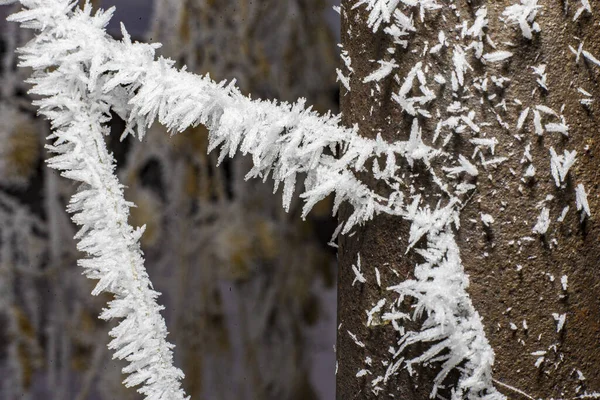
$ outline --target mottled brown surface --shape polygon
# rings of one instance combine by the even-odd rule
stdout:
[[[477,6],[487,4],[491,35],[499,50],[510,50],[515,54],[509,61],[488,66],[472,63],[476,74],[502,75],[512,80],[504,95],[508,102],[507,111],[496,109],[512,130],[506,130],[497,124],[486,128],[489,137],[494,136],[499,140],[495,156],[507,156],[510,160],[497,167],[479,168],[476,192],[461,213],[461,228],[457,236],[463,262],[470,279],[469,291],[475,307],[483,318],[487,336],[496,354],[494,379],[520,389],[535,398],[574,398],[577,390],[600,391],[600,254],[598,216],[600,202],[598,194],[600,146],[598,136],[600,96],[600,67],[581,61],[577,64],[567,45],[578,47],[576,36],[585,41],[584,48],[600,59],[600,29],[598,25],[598,4],[593,2],[595,22],[585,12],[576,23],[572,23],[574,8],[565,16],[562,1],[539,1],[545,7],[536,19],[543,30],[530,41],[523,38],[519,29],[499,22],[498,17],[510,1],[477,1]],[[371,368],[372,375],[356,379],[355,374],[365,367],[364,360],[369,355],[376,363],[389,358],[388,347],[398,339],[391,326],[367,327],[365,310],[371,309],[383,297],[392,298],[376,285],[373,267],[380,268],[383,288],[411,276],[417,257],[412,253],[404,255],[408,233],[408,223],[397,218],[380,216],[350,237],[341,238],[338,305],[337,398],[341,400],[377,398],[368,389],[373,378],[385,372],[385,367]],[[362,8],[351,11],[352,0],[344,0],[342,4],[349,16],[342,19],[342,40],[352,59],[351,93],[342,89],[341,106],[346,126],[357,122],[364,136],[375,137],[378,128],[387,140],[407,139],[410,123],[386,97],[399,87],[389,79],[382,81],[381,108],[371,97],[371,84],[362,84],[362,79],[376,68],[370,60],[379,59],[389,43],[383,34],[373,35],[365,25],[366,14]],[[516,122],[521,109],[512,102],[514,98],[521,99],[523,107],[543,104],[557,111],[565,104],[564,115],[570,127],[569,139],[558,133],[545,133],[541,139],[534,134],[531,112],[523,130],[522,142],[514,138]],[[380,398],[427,399],[436,368],[429,368],[410,378],[404,370],[388,384]],[[561,155],[564,149],[577,151],[578,155],[565,190],[557,188],[550,174],[550,145]],[[438,12],[426,17],[426,26],[416,22],[418,33],[415,40],[436,43],[439,28],[448,32],[460,22],[444,9],[448,18],[445,24]],[[549,194],[556,197],[545,204],[550,210],[551,227],[543,238],[531,231],[541,210],[535,206]],[[582,224],[575,208],[575,185],[584,183],[593,217]],[[525,145],[530,142],[536,174],[534,182],[520,181],[526,167],[520,163]],[[478,121],[491,120],[490,105],[476,97],[461,102],[476,112]],[[537,85],[530,67],[547,63],[549,93],[545,93]],[[402,78],[419,58],[408,52],[398,51],[396,59],[401,66],[399,74]],[[451,51],[447,50],[432,60],[432,70],[444,73],[451,67]],[[351,285],[355,274],[350,270],[359,252],[367,283]],[[596,103],[589,111],[579,104],[578,86],[594,95]],[[452,140],[449,148],[470,158],[473,150],[467,141]],[[465,3],[457,3],[459,11],[472,23],[475,9]],[[558,334],[552,313],[567,314],[565,328]],[[546,359],[539,369],[534,364],[537,358],[530,353],[547,349]],[[489,213],[496,219],[490,228],[483,228],[480,213]],[[437,122],[435,118],[431,121],[419,120],[424,126],[424,141]],[[450,90],[446,88],[435,103],[443,108],[448,103]],[[571,208],[563,224],[555,221],[566,204]],[[525,398],[501,386],[496,387],[510,399]],[[366,344],[365,348],[358,347],[348,335],[348,329]],[[562,275],[568,275],[568,291],[563,293],[560,281]],[[586,376],[585,382],[577,381],[577,369]],[[384,121],[389,114],[397,125],[393,126]],[[401,276],[397,278],[385,263],[396,269]],[[527,235],[535,239],[529,242],[521,240]],[[522,320],[527,320],[528,330],[523,329]],[[509,327],[512,321],[517,327],[516,332]]]
[[[575,89],[582,86],[598,100],[600,96],[600,68],[581,61],[576,66],[575,57],[566,46],[577,48],[578,42],[572,38],[576,35],[585,41],[584,49],[600,56],[600,33],[587,15],[581,16],[579,25],[572,23],[572,12],[565,19],[560,2],[544,2],[544,11],[537,19],[543,30],[530,43],[520,38],[520,32],[503,29],[495,41],[509,40],[518,45],[504,73],[513,80],[507,92],[507,98],[532,99],[532,103],[546,105],[557,111],[565,104],[564,114],[570,127],[570,135],[568,139],[557,133],[547,133],[540,139],[529,129],[524,130],[524,142],[532,141],[531,152],[537,172],[534,184],[524,184],[510,174],[509,166],[520,174],[523,169],[516,156],[493,173],[494,181],[480,177],[476,197],[462,213],[464,224],[459,236],[462,257],[471,279],[470,292],[476,307],[484,318],[486,332],[497,356],[495,378],[523,390],[536,398],[570,398],[575,396],[575,389],[580,383],[574,370],[581,370],[587,379],[584,386],[590,391],[600,391],[600,274],[598,268],[600,254],[598,216],[600,205],[598,198],[598,173],[600,150],[596,138],[600,124],[597,103],[589,113],[578,101],[582,96]],[[563,149],[576,150],[578,155],[566,189],[557,189],[550,174],[550,160],[548,150],[551,145],[561,154]],[[556,197],[546,205],[550,210],[551,225],[545,237],[540,238],[530,232],[540,212],[535,205],[549,194]],[[582,225],[575,207],[575,185],[584,183],[593,217]],[[529,66],[547,63],[549,93],[541,94],[539,90],[531,97],[533,75]],[[498,132],[500,142],[499,153],[506,153],[513,149],[522,153],[522,146],[507,134]],[[491,213],[496,220],[488,234],[482,228],[481,223],[471,224],[468,219],[478,219],[478,212]],[[541,369],[533,365],[537,358],[529,353],[546,349],[555,343],[558,351],[550,351]],[[565,326],[559,334],[552,313],[567,314]],[[523,244],[521,253],[517,244],[511,246],[507,243],[525,236],[535,237],[535,241]],[[571,207],[563,224],[555,222],[566,204]],[[568,291],[564,293],[559,282],[562,275],[568,275]],[[508,112],[507,121],[516,121],[519,114]],[[527,319],[529,330],[522,329],[522,319]],[[503,5],[499,1],[492,10],[501,11]],[[513,332],[509,327],[511,321],[520,328]],[[500,212],[501,200],[507,203],[506,209]],[[523,269],[517,273],[516,265],[522,265]],[[554,238],[559,245],[550,247]],[[511,399],[520,397],[508,392]],[[561,358],[561,353],[565,360],[554,366]],[[553,283],[547,273],[555,276]],[[521,194],[518,189],[520,184],[524,188]]]
[[[399,218],[381,215],[351,236],[340,237],[338,289],[338,323],[337,356],[338,366],[336,390],[338,399],[374,399],[394,392],[398,398],[428,398],[431,388],[429,383],[435,375],[435,369],[421,370],[411,377],[405,370],[384,386],[387,390],[378,396],[370,390],[370,382],[378,375],[385,375],[386,367],[381,364],[381,360],[391,360],[388,347],[397,343],[398,335],[389,325],[366,327],[366,310],[370,310],[381,298],[386,298],[389,305],[396,297],[384,288],[411,277],[416,260],[413,254],[404,255],[403,249],[407,246],[409,224]],[[370,85],[362,83],[362,79],[372,72],[373,66],[368,60],[379,59],[389,44],[388,38],[381,33],[373,34],[366,26],[363,20],[351,26],[352,38],[348,40],[348,20],[342,17],[342,35],[344,47],[351,55],[354,74],[351,79],[352,91],[348,93],[342,88],[340,101],[343,112],[343,123],[348,126],[358,123],[363,135],[374,138],[379,131],[386,140],[407,139],[411,121],[403,117],[393,103],[385,100],[396,87],[388,80],[380,82],[383,88],[379,106],[374,100]],[[361,258],[362,270],[367,281],[364,285],[357,282],[353,287],[355,275],[350,266],[357,263],[357,253]],[[348,330],[366,344],[365,348],[359,347],[349,335]],[[357,379],[356,373],[365,367],[373,373]],[[347,13],[353,17],[364,18],[365,14],[358,9]],[[377,285],[374,267],[380,269],[382,288]],[[416,356],[422,350],[416,346],[407,352],[407,356]],[[388,115],[393,115],[394,124],[401,124],[401,129],[386,122]],[[343,207],[340,216],[343,221],[350,210]],[[370,368],[364,363],[368,356],[374,361]],[[366,182],[370,181],[366,173],[362,178]],[[407,63],[408,71],[414,63]],[[392,270],[398,272],[399,278]],[[370,115],[372,105],[374,109]]]

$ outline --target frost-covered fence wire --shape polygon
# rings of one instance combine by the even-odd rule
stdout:
[[[156,300],[158,293],[154,291],[143,264],[143,259],[138,240],[145,228],[134,229],[126,222],[131,204],[125,201],[122,188],[114,173],[115,166],[113,156],[108,153],[104,139],[109,130],[104,124],[109,120],[110,110],[109,96],[102,93],[96,83],[102,82],[105,78],[97,79],[88,72],[86,62],[95,55],[94,46],[107,38],[103,30],[110,18],[110,13],[99,12],[91,18],[89,6],[85,11],[72,12],[74,4],[66,1],[23,1],[29,9],[10,17],[27,27],[41,30],[40,34],[21,50],[21,66],[30,66],[35,71],[30,81],[35,86],[30,92],[43,97],[35,102],[41,113],[51,120],[53,133],[48,137],[55,142],[47,147],[57,155],[48,160],[51,167],[61,170],[63,176],[83,183],[68,205],[68,211],[74,213],[73,220],[82,227],[77,234],[78,249],[86,253],[89,258],[78,261],[88,277],[99,280],[92,294],[96,295],[104,291],[114,294],[114,298],[103,312],[101,318],[108,319],[117,317],[124,319],[110,333],[114,338],[108,347],[116,350],[115,356],[131,362],[122,372],[131,374],[124,382],[128,387],[144,383],[140,391],[149,399],[184,399],[185,395],[179,383],[184,374],[173,366],[171,346],[166,340],[167,329]],[[86,49],[85,43],[93,45]]]

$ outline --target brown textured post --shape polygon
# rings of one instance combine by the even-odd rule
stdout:
[[[516,155],[492,173],[494,180],[480,179],[476,195],[461,215],[464,223],[459,242],[462,258],[471,279],[470,293],[477,309],[484,318],[487,334],[496,353],[495,379],[519,388],[537,399],[573,398],[585,391],[600,392],[600,208],[599,190],[600,146],[597,137],[600,127],[600,68],[582,60],[577,65],[568,45],[577,49],[579,42],[575,37],[581,38],[587,51],[600,56],[599,6],[594,4],[594,15],[583,14],[578,24],[572,21],[574,12],[581,2],[571,2],[570,12],[565,17],[563,1],[542,1],[543,11],[536,19],[543,31],[530,42],[520,38],[520,33],[504,28],[492,17],[497,42],[510,41],[515,43],[513,59],[502,74],[513,79],[506,93],[507,98],[518,98],[528,105],[543,104],[558,112],[564,103],[563,115],[570,126],[569,138],[557,133],[545,133],[540,139],[531,128],[522,130],[523,144],[513,139],[512,132],[498,132],[499,151],[506,154],[514,150]],[[577,160],[573,166],[565,189],[557,188],[551,176],[549,150],[551,146],[558,152],[577,150]],[[550,227],[543,237],[535,236],[531,231],[540,213],[539,203],[549,195],[555,196],[544,204],[550,211]],[[592,216],[581,224],[575,201],[575,185],[583,183],[587,193]],[[524,169],[520,161],[524,145],[529,142],[536,171],[534,182],[526,183],[519,180]],[[546,64],[548,93],[540,89],[532,96],[534,76],[530,67]],[[485,231],[481,224],[469,223],[482,212],[492,214],[496,220],[489,231]],[[588,91],[596,101],[589,110],[578,101],[586,97],[577,92],[579,86]],[[567,314],[564,328],[558,333],[554,314]],[[494,16],[506,6],[506,1],[490,3]],[[534,365],[538,357],[530,354],[539,351],[548,351],[539,368]],[[571,209],[562,223],[556,221],[566,205]],[[513,127],[518,116],[513,110],[506,117]],[[561,279],[563,275],[568,277],[567,290],[562,290]],[[520,398],[514,392],[502,390],[511,398]],[[512,176],[510,168],[519,172],[517,177]],[[581,371],[586,379],[581,381],[577,371]],[[510,328],[511,322],[517,326],[517,331]],[[536,239],[529,243],[527,235]],[[524,319],[528,329],[522,328]]]
[[[483,318],[486,334],[496,354],[494,374],[498,389],[510,399],[526,398],[508,385],[536,399],[573,398],[585,392],[600,391],[600,199],[598,190],[600,158],[600,67],[581,59],[577,65],[568,45],[577,48],[581,39],[585,49],[600,59],[599,5],[593,2],[594,15],[582,14],[577,23],[571,20],[579,2],[571,1],[566,14],[564,1],[538,1],[543,8],[536,18],[542,31],[530,40],[524,39],[518,27],[508,26],[500,21],[501,14],[511,1],[455,1],[460,19],[444,4],[445,9],[427,16],[423,25],[415,12],[416,34],[412,40],[421,46],[425,40],[435,45],[440,28],[452,39],[459,33],[454,28],[465,19],[471,24],[478,6],[487,5],[490,24],[487,31],[499,50],[509,50],[514,54],[508,62],[484,65],[474,61],[472,75],[503,76],[512,80],[498,95],[506,99],[507,110],[495,106],[499,101],[480,102],[480,96],[452,99],[450,89],[440,90],[435,106],[443,110],[453,100],[477,112],[478,121],[503,121],[486,127],[486,135],[497,138],[496,156],[508,159],[495,167],[478,167],[477,188],[461,212],[461,229],[456,233],[462,260],[470,279],[469,291],[475,307]],[[371,381],[386,370],[381,360],[390,360],[388,348],[396,343],[397,335],[390,325],[366,326],[366,312],[382,298],[393,300],[385,288],[409,277],[419,259],[412,251],[405,255],[409,225],[398,218],[381,215],[350,236],[340,238],[338,290],[337,400],[384,398],[428,399],[438,365],[418,369],[412,377],[404,370],[390,380],[378,397],[371,389]],[[381,30],[374,35],[366,25],[367,12],[361,7],[352,10],[355,0],[342,0],[342,43],[352,60],[351,91],[341,90],[341,109],[345,125],[358,124],[362,135],[374,138],[379,131],[387,141],[407,140],[410,122],[389,97],[400,86],[390,77],[380,82],[382,93],[372,92],[373,85],[361,83],[375,68],[374,60],[381,59],[391,42]],[[531,114],[521,133],[516,130],[517,119],[524,108],[543,104],[559,113],[564,103],[563,114],[570,127],[569,136],[547,132],[541,137],[535,134]],[[550,146],[562,155],[563,150],[577,150],[577,159],[565,188],[557,188],[550,172]],[[592,215],[582,223],[575,203],[575,186],[580,183],[585,186]],[[550,210],[550,227],[544,236],[531,232],[541,211],[541,204],[549,195],[554,196],[542,204]],[[395,61],[400,65],[398,75],[402,79],[419,58],[409,51],[397,51]],[[438,57],[427,56],[423,61],[431,63],[434,71],[452,70],[452,53],[448,49]],[[530,143],[536,178],[522,180],[527,164],[521,162],[525,146]],[[541,90],[531,67],[546,64],[548,92]],[[457,140],[449,149],[470,158],[474,147],[466,140]],[[589,92],[596,103],[587,108],[580,104],[579,86]],[[423,140],[428,144],[436,121],[423,120]],[[366,282],[353,284],[358,253]],[[566,315],[564,328],[558,333],[554,315]],[[488,228],[482,224],[481,214],[492,214],[494,221]],[[372,361],[369,374],[357,377],[369,357]],[[563,222],[556,222],[565,206],[571,207]],[[374,267],[381,272],[381,288],[376,282]],[[535,365],[539,357],[531,353],[545,351],[544,360]],[[563,276],[569,277],[565,291],[561,282]],[[363,180],[375,185],[366,173]],[[410,349],[413,356],[424,349]],[[349,210],[342,210],[341,218],[347,216]]]
[[[416,259],[413,254],[404,255],[407,244],[409,224],[400,218],[380,215],[350,236],[342,236],[339,241],[338,312],[336,396],[337,400],[372,399],[382,397],[372,391],[370,383],[378,375],[385,375],[386,367],[380,361],[389,359],[389,347],[396,344],[398,337],[390,325],[366,326],[366,310],[370,310],[381,298],[386,298],[389,304],[395,298],[385,288],[411,276]],[[362,83],[362,79],[373,71],[373,63],[368,60],[381,59],[390,43],[389,38],[381,32],[373,33],[366,25],[366,14],[362,8],[352,10],[353,1],[342,1],[342,22],[341,26],[343,47],[350,55],[354,72],[350,77],[351,92],[341,88],[340,104],[345,126],[358,124],[362,135],[373,138],[380,132],[387,141],[406,140],[410,129],[410,120],[405,119],[390,99],[393,88],[391,79],[380,82],[384,88],[378,97],[371,94],[371,85]],[[429,371],[412,377],[405,372],[386,386],[386,392],[403,399],[428,398],[431,388],[427,383],[436,375]],[[355,278],[352,265],[356,265],[358,253],[361,259],[361,267],[367,283],[353,283]],[[356,378],[357,373],[367,367],[371,374]],[[380,271],[381,287],[376,283],[375,266]],[[363,181],[375,185],[371,177],[367,174],[361,176]],[[339,219],[344,220],[350,210],[342,208]],[[408,63],[401,67],[405,73],[413,66]],[[390,115],[395,124],[389,124],[386,119]],[[351,334],[365,345],[357,344]]]

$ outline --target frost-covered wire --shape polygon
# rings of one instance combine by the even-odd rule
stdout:
[[[414,364],[426,364],[436,361],[442,363],[442,368],[433,381],[432,398],[436,396],[439,389],[444,387],[444,381],[450,372],[457,369],[461,372],[457,385],[452,388],[452,399],[479,399],[498,400],[506,398],[494,388],[492,380],[492,369],[494,362],[494,352],[483,332],[483,326],[481,318],[475,309],[467,292],[469,281],[465,274],[453,230],[453,225],[458,225],[458,212],[453,202],[442,208],[416,207],[421,199],[417,198],[405,217],[411,222],[409,241],[411,245],[426,236],[427,247],[415,250],[424,258],[425,262],[415,267],[415,279],[408,280],[389,288],[399,294],[398,304],[407,296],[417,300],[414,306],[413,320],[426,316],[420,330],[406,332],[398,342],[399,348],[394,356],[398,357],[407,346],[419,343],[434,343],[419,356],[405,362],[410,373]]]
[[[99,12],[93,17],[89,5],[83,10],[72,10],[75,3],[63,0],[23,0],[25,10],[11,16],[10,20],[19,22],[25,27],[40,30],[38,36],[21,50],[21,67],[33,67],[34,73],[30,81],[34,86],[31,93],[43,96],[34,103],[51,122],[53,131],[49,138],[55,140],[47,149],[57,154],[48,161],[50,167],[61,170],[63,176],[82,183],[71,200],[67,210],[73,214],[73,219],[81,228],[76,236],[79,250],[87,254],[88,258],[79,261],[87,277],[99,280],[92,293],[96,295],[102,292],[112,293],[114,298],[100,316],[104,319],[124,318],[110,333],[114,338],[108,346],[115,351],[115,357],[130,361],[122,371],[131,375],[124,380],[126,386],[143,385],[139,390],[149,399],[185,399],[180,383],[183,373],[173,366],[171,346],[166,340],[166,326],[155,298],[160,294],[155,292],[144,267],[138,240],[145,228],[133,229],[127,222],[130,204],[123,198],[123,189],[114,174],[114,160],[107,150],[103,136],[107,134],[107,127],[103,126],[109,119],[109,101],[100,89],[106,77],[97,75],[92,61],[104,56],[100,43],[110,40],[103,30],[110,18],[112,12]]]
[[[245,96],[235,87],[235,83],[216,83],[207,76],[198,76],[183,70],[174,70],[172,61],[161,58],[155,61],[148,45],[132,44],[124,31],[124,41],[107,43],[114,56],[97,68],[112,74],[102,89],[107,95],[114,89],[125,87],[129,95],[127,135],[137,130],[138,137],[142,138],[155,119],[171,130],[181,132],[190,127],[202,124],[209,128],[209,151],[221,147],[219,161],[238,152],[252,155],[253,166],[246,178],[260,177],[265,181],[270,175],[275,183],[275,189],[283,183],[283,206],[287,210],[293,195],[297,176],[306,172],[305,191],[300,196],[305,199],[304,217],[317,202],[335,192],[334,213],[342,202],[346,201],[353,206],[354,212],[346,221],[343,233],[347,233],[354,225],[368,221],[378,213],[400,214],[403,203],[402,193],[393,179],[396,159],[404,159],[410,164],[418,160],[427,164],[440,153],[413,136],[406,141],[387,143],[380,138],[370,139],[359,136],[356,128],[340,127],[340,116],[330,114],[320,115],[305,105],[303,98],[294,104],[255,100]],[[365,170],[367,160],[378,156],[384,157],[388,166],[381,178],[389,178],[393,193],[388,197],[378,195],[355,177],[354,173]]]

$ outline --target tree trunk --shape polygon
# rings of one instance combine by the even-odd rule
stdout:
[[[478,170],[478,176],[464,179],[477,187],[461,200],[460,227],[456,232],[462,263],[471,283],[468,290],[474,306],[483,319],[485,334],[495,352],[494,377],[496,388],[508,398],[571,398],[600,390],[600,276],[597,265],[600,254],[600,232],[595,211],[600,208],[597,171],[600,148],[597,142],[600,66],[582,52],[577,59],[568,46],[577,50],[581,41],[584,50],[600,59],[599,5],[591,14],[585,10],[573,21],[581,2],[540,1],[541,8],[533,20],[542,29],[527,40],[519,26],[500,21],[511,1],[457,1],[438,10],[425,12],[422,22],[417,8],[400,7],[406,14],[413,13],[416,31],[409,36],[407,50],[396,44],[383,30],[385,23],[374,33],[367,25],[368,12],[363,5],[353,9],[356,0],[342,0],[342,45],[351,60],[352,72],[342,66],[342,73],[349,76],[350,92],[341,86],[341,109],[345,126],[358,124],[361,134],[374,139],[379,132],[386,141],[408,140],[412,119],[390,96],[397,93],[409,71],[420,60],[429,70],[425,75],[437,98],[425,108],[432,116],[417,115],[425,144],[439,149],[447,134],[451,136],[444,151],[465,156]],[[389,323],[367,325],[367,313],[383,298],[388,305],[396,299],[387,288],[413,276],[413,268],[423,260],[412,250],[406,253],[410,223],[400,217],[379,216],[354,233],[340,238],[338,290],[337,400],[384,398],[427,399],[441,363],[415,367],[412,377],[403,367],[384,384],[372,381],[385,374],[392,359],[389,348],[397,348],[398,333]],[[467,60],[473,69],[467,71],[463,88],[452,90],[451,77],[455,45],[467,46],[476,39],[461,35],[463,21],[471,28],[482,6],[487,7],[488,26],[483,39],[483,54],[509,50],[513,55],[505,60],[485,62],[467,50]],[[448,106],[455,101],[481,130],[477,133],[469,126],[456,134],[444,129],[436,143],[432,142],[437,123],[461,112],[448,112]],[[576,162],[558,187],[551,172],[551,147],[561,156],[565,150],[577,152]],[[424,201],[435,207],[439,190],[427,180],[424,166],[409,167],[400,163],[417,188],[423,186]],[[399,66],[381,81],[363,83],[363,79],[378,68],[377,60],[394,60]],[[583,183],[592,216],[577,208],[576,188]],[[493,152],[470,141],[476,138],[497,138]],[[436,55],[428,51],[439,42],[439,31],[444,30],[447,43]],[[416,357],[428,348],[408,347],[405,359]],[[368,172],[360,177],[375,189],[384,190]],[[536,223],[546,208],[550,212],[548,229]],[[562,117],[569,127],[568,136],[555,131]],[[355,281],[358,254],[365,282]],[[448,391],[457,383],[457,374],[444,379]],[[452,167],[457,165],[441,160],[431,168]],[[537,135],[535,118],[539,112],[543,133]],[[432,83],[435,73],[445,77],[446,84]],[[545,63],[546,81],[534,70]],[[521,129],[517,128],[519,118],[530,107]],[[566,206],[571,207],[562,221],[557,221]],[[344,219],[351,210],[343,209],[339,219]],[[591,105],[581,104],[580,99],[595,100]],[[420,330],[417,320],[408,328]],[[379,271],[381,286],[377,282],[375,268]],[[487,89],[481,89],[487,78]]]

